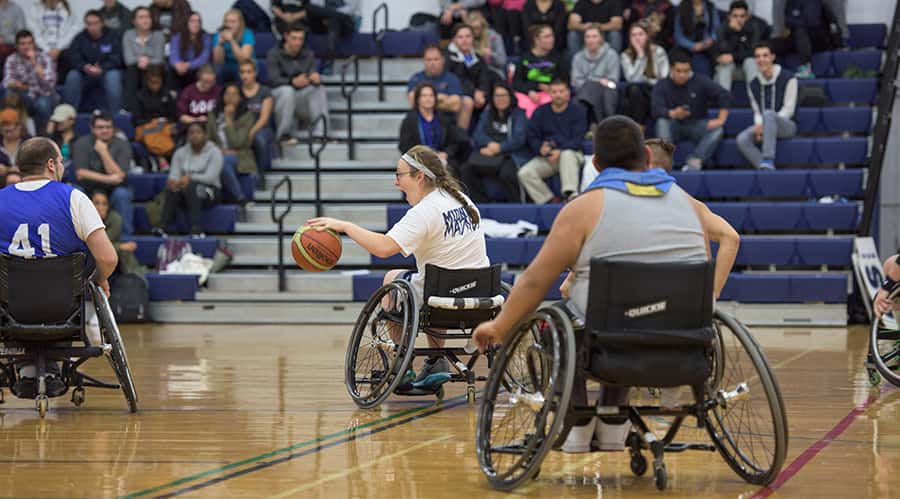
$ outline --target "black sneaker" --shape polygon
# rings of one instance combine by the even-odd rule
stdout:
[[[62,395],[66,392],[68,388],[62,380],[61,378],[52,374],[45,375],[46,396],[51,397],[57,397]]]
[[[36,378],[28,377],[19,377],[11,388],[13,394],[20,398],[27,399],[34,399],[37,393]]]

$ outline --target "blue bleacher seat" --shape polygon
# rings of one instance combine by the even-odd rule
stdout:
[[[125,134],[129,142],[134,141],[135,139],[135,129],[132,120],[131,114],[127,112],[121,112],[112,117],[114,126]]]
[[[269,85],[270,81],[268,77],[267,61],[264,59],[257,59],[257,81],[264,84]]]
[[[832,204],[814,203],[808,203],[804,208],[804,217],[809,228],[813,230],[852,230],[856,229],[859,219],[859,206],[855,203],[836,203]]]
[[[733,170],[729,171],[704,171],[704,180],[709,197],[714,198],[741,197],[749,197],[753,191],[754,193],[756,172],[752,170]]]
[[[233,233],[239,215],[240,209],[238,205],[219,205],[205,210],[203,217],[203,228],[205,232],[213,234],[220,234]],[[148,233],[152,228],[149,223],[144,205],[138,204],[135,207],[134,219],[135,231],[139,233]],[[179,210],[176,219],[176,227],[180,232],[187,233],[189,229],[185,215],[183,210]]]
[[[815,108],[805,107],[803,108],[797,108],[793,119],[797,126],[797,130],[798,134],[808,134],[818,132],[820,129],[820,117],[821,113],[820,108]]]
[[[336,46],[336,55],[342,57],[347,57],[353,55],[357,55],[363,57],[367,57],[376,55],[376,48],[374,39],[371,33],[364,33],[354,32],[350,36],[338,39]],[[310,34],[307,37],[307,44],[312,51],[318,56],[323,56],[326,52],[326,35]]]
[[[784,274],[741,274],[739,275],[732,275],[729,280],[736,279],[739,291],[734,299],[741,302],[760,303],[779,303],[789,301],[791,295],[790,291],[791,287],[791,276]]]
[[[842,274],[797,274],[790,276],[790,294],[787,301],[792,302],[815,302],[838,303],[847,303],[847,276]]]
[[[711,202],[706,204],[711,211],[725,219],[735,230],[740,231],[745,227],[748,215],[748,203],[738,202]]]
[[[830,164],[843,163],[852,164],[862,164],[867,161],[868,153],[868,137],[820,137],[815,139],[815,147],[819,162]]]
[[[840,133],[844,132],[857,133],[869,133],[871,127],[872,117],[872,108],[868,107],[837,107],[833,108],[823,108],[821,111],[822,123],[825,131],[831,133]]]
[[[168,173],[144,173],[142,174],[132,174],[128,176],[127,181],[133,192],[133,200],[137,202],[151,200],[160,192],[164,189]]]
[[[687,171],[674,171],[670,174],[676,179],[676,183],[686,192],[693,197],[703,196],[703,180],[705,172]]]
[[[254,34],[256,43],[254,52],[257,60],[258,61],[266,59],[269,50],[273,47],[277,45],[277,41],[273,33],[269,32],[258,32]]]
[[[145,275],[148,282],[148,293],[150,301],[194,301],[196,293],[199,287],[197,276],[184,274],[161,274],[149,273]]]
[[[811,138],[798,138],[797,137],[778,141],[776,148],[776,163],[788,165],[801,165],[813,163],[815,160],[814,152],[815,146],[815,139]]]
[[[849,266],[851,263],[851,256],[853,240],[852,237],[799,237],[796,241],[796,250],[798,258],[800,264],[814,266],[824,265],[839,266]]]
[[[90,134],[91,132],[90,122],[91,122],[91,113],[77,113],[74,126],[75,132],[78,136]]]
[[[747,88],[745,84],[737,84],[732,86],[732,98],[731,107],[734,108],[749,107],[749,98],[747,92]]]
[[[387,207],[386,214],[387,218],[386,223],[387,228],[393,227],[405,214],[409,210],[409,205],[403,204],[389,204]]]
[[[718,165],[728,165],[745,166],[749,164],[738,148],[735,139],[723,139],[718,147],[714,157],[714,163]]]
[[[673,157],[673,166],[677,168],[678,167],[686,162],[686,160],[695,147],[693,143],[685,140],[677,142],[675,151]]]
[[[833,103],[842,103],[853,102],[870,104],[874,102],[877,94],[877,78],[832,78],[827,81],[827,92],[830,98]]]
[[[810,62],[813,74],[818,78],[826,78],[834,75],[833,62],[833,53],[828,51],[814,53]],[[789,54],[784,60],[784,66],[788,69],[795,72],[800,65],[800,60],[798,54]]]
[[[415,260],[413,256],[405,257],[400,253],[391,256],[386,258],[383,258],[372,256],[370,261],[372,265],[385,266],[415,268]]]
[[[529,222],[536,223],[539,219],[539,205],[529,204],[485,204],[477,206],[481,213],[482,217],[492,219],[504,223],[515,223],[519,220],[524,220]]]
[[[381,287],[383,282],[383,274],[379,273],[370,273],[368,274],[363,274],[353,275],[352,282],[353,301],[360,302],[366,302],[375,292],[375,291]]]
[[[525,252],[527,245],[525,238],[488,238],[486,242],[488,257],[492,263],[505,263],[510,265],[521,266],[526,265],[531,261],[526,259]]]
[[[404,56],[421,56],[426,45],[439,42],[438,38],[432,33],[410,31],[408,32],[392,31],[386,32],[382,42],[383,52],[385,56],[393,57]]]
[[[839,76],[843,75],[846,70],[852,66],[865,71],[871,71],[869,70],[879,71],[881,67],[882,55],[882,51],[875,49],[867,50],[843,51],[834,53],[834,62],[835,74]]]
[[[724,127],[725,129],[725,134],[733,137],[745,129],[753,125],[753,113],[751,109],[748,108],[744,109],[731,109]],[[718,110],[711,110],[710,113],[711,117],[718,113]]]
[[[531,221],[538,225],[540,231],[549,231],[555,219],[562,207],[562,204],[547,204],[539,206],[539,218],[535,221]]]
[[[846,169],[844,170],[814,170],[810,171],[809,180],[810,187],[813,195],[817,197],[829,195],[852,196],[860,196],[863,191],[862,180],[863,182],[863,171],[855,169]]]
[[[802,170],[784,170],[780,171],[759,171],[756,177],[757,184],[760,194],[765,197],[797,197],[807,195],[806,191],[808,182],[808,171]]]
[[[776,230],[795,230],[801,227],[802,223],[805,203],[793,202],[783,202],[779,203],[749,203],[749,222],[754,229],[763,231]]]
[[[886,24],[881,23],[874,23],[870,24],[849,24],[850,39],[848,43],[850,47],[855,49],[862,48],[882,48],[885,44],[885,37],[887,30]]]

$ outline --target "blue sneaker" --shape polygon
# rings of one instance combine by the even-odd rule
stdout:
[[[795,76],[799,79],[811,79],[816,78],[811,68],[811,64],[803,64],[798,67]]]
[[[431,373],[420,381],[412,383],[413,388],[430,390],[435,389],[451,380],[451,376],[449,372],[442,372],[438,373]]]
[[[769,159],[765,159],[760,162],[759,169],[762,170],[767,170],[771,171],[775,170],[775,166],[773,160]]]
[[[416,379],[416,372],[412,369],[408,369],[400,383],[395,390],[395,392],[403,392],[408,391],[413,388],[413,384]]]

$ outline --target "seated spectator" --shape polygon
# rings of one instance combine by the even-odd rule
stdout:
[[[56,88],[56,72],[52,59],[45,53],[36,48],[32,34],[25,29],[16,34],[16,52],[6,59],[4,66],[3,87],[9,91],[17,93],[21,98],[25,107],[36,119],[36,129],[43,130],[57,100]]]
[[[620,56],[623,75],[627,83],[624,94],[625,102],[624,106],[625,114],[635,120],[640,126],[644,127],[651,115],[651,97],[652,91],[658,80],[669,77],[669,62],[667,54],[661,46],[652,43],[649,31],[649,23],[645,20],[632,24],[629,30],[629,45]]]
[[[360,7],[359,0],[310,0],[304,5],[305,14],[305,21],[311,33],[326,35],[325,51],[322,55],[322,73],[328,75],[332,74],[333,60],[336,56],[337,40],[351,35],[355,30]]]
[[[152,4],[149,6],[153,22],[153,30],[162,30],[168,40],[173,34],[183,32],[186,28],[187,22],[192,10],[188,0],[152,0]]]
[[[6,58],[16,50],[16,36],[18,32],[26,29],[26,24],[24,12],[20,6],[11,0],[0,0],[0,66],[2,66]]]
[[[674,43],[674,19],[676,11],[670,0],[631,0],[631,6],[623,10],[624,23],[629,32],[632,25],[640,21],[645,21],[646,30],[652,40],[666,50],[671,49]]]
[[[276,33],[283,38],[288,34],[286,32],[288,27],[296,24],[303,23],[306,16],[306,12],[304,8],[305,0],[271,0],[271,7]]]
[[[687,51],[693,55],[693,66],[695,71],[707,76],[711,74],[711,64],[717,57],[716,38],[720,22],[718,12],[709,0],[684,0],[679,4],[675,18],[674,29],[675,45]]]
[[[622,50],[623,9],[620,0],[578,0],[568,17],[568,33],[567,46],[569,54],[575,54],[583,48],[584,32],[593,25],[597,25],[606,43],[617,53]]]
[[[191,123],[187,129],[187,143],[175,151],[170,168],[167,181],[163,211],[163,229],[168,232],[174,232],[176,211],[179,206],[186,206],[191,235],[195,237],[204,237],[202,222],[202,211],[219,204],[221,200],[221,182],[220,178],[223,165],[223,155],[219,148],[207,139],[206,130],[203,124]]]
[[[137,92],[141,82],[144,78],[146,70],[151,66],[158,66],[165,63],[165,38],[162,31],[151,31],[152,22],[149,9],[145,7],[138,7],[133,14],[133,23],[134,27],[126,31],[122,37],[122,43],[123,59],[125,67],[125,87],[124,85],[126,109],[133,113],[135,113]]]
[[[270,125],[274,103],[270,87],[260,84],[257,80],[257,67],[255,61],[245,61],[240,66],[241,91],[248,110],[254,115],[255,121],[249,133],[252,140],[254,155],[258,169],[257,178],[263,179],[262,173],[271,169],[271,150],[270,146],[274,137],[274,132]],[[260,179],[258,184],[261,188],[264,184]]]
[[[815,78],[811,68],[811,60],[814,53],[840,48],[843,44],[841,39],[832,35],[831,28],[839,29],[839,18],[845,18],[838,2],[831,2],[819,0],[796,1],[781,0],[773,2],[773,48],[781,56],[796,52],[800,64],[797,69],[796,77],[802,79]]]
[[[67,162],[71,160],[72,156],[71,146],[76,138],[74,127],[75,119],[77,114],[74,107],[68,104],[58,104],[50,117],[46,132],[48,137],[52,139],[59,147],[63,160]]]
[[[252,112],[248,111],[239,87],[235,84],[227,84],[223,89],[215,110],[210,113],[206,125],[206,136],[221,149],[224,157],[222,175],[223,198],[234,201],[243,206],[249,201],[243,193],[238,179],[237,174],[256,174],[257,168],[252,148],[252,139],[249,133],[256,120]]]
[[[328,117],[327,94],[321,80],[321,75],[316,71],[315,54],[305,46],[306,34],[302,26],[294,24],[288,27],[282,46],[273,47],[268,53],[267,60],[269,79],[274,87],[273,94],[275,110],[276,140],[289,145],[297,142],[293,137],[297,130],[298,120],[305,126],[311,125],[319,115],[324,115],[327,123]],[[312,132],[313,136],[322,136],[325,131],[322,123],[318,123]]]
[[[797,103],[798,83],[793,73],[774,63],[775,55],[769,43],[761,43],[753,50],[758,72],[748,83],[748,94],[754,117],[754,124],[737,135],[737,144],[744,157],[756,168],[770,170],[775,169],[776,140],[795,136],[797,126],[792,119]],[[762,143],[762,150],[756,147],[756,143]]]
[[[473,98],[464,94],[462,84],[457,76],[446,68],[444,54],[437,45],[430,45],[425,48],[423,56],[424,62],[424,70],[413,75],[408,82],[407,87],[410,106],[414,108],[414,90],[420,83],[425,82],[431,83],[437,91],[437,110],[441,112],[455,114],[458,127],[467,129],[475,106]]]
[[[534,37],[531,30],[534,25],[550,26],[554,36],[554,43],[553,50],[563,53],[565,49],[567,30],[568,13],[565,3],[561,0],[527,0],[522,11],[522,21],[523,31],[525,35],[520,49],[523,54],[527,54],[534,46]],[[519,100],[521,105],[521,97]]]
[[[717,37],[718,41],[718,52],[716,68],[715,81],[727,90],[731,90],[733,78],[742,81],[751,81],[755,76],[756,64],[753,57],[753,49],[759,43],[761,36],[755,24],[748,22],[750,18],[749,8],[745,0],[735,0],[730,4],[727,22],[720,25]]]
[[[38,48],[49,55],[56,65],[58,73],[62,74],[69,64],[66,58],[60,59],[61,52],[70,47],[74,39],[81,29],[81,24],[69,5],[68,0],[36,0],[26,5],[25,10],[27,28],[34,36],[34,40]]]
[[[103,6],[99,9],[103,22],[104,26],[108,29],[122,33],[132,28],[132,11],[117,0],[103,0]]]
[[[197,12],[192,12],[185,26],[185,30],[174,33],[169,46],[169,64],[173,73],[174,85],[179,89],[184,88],[195,81],[197,77],[196,72],[202,66],[210,62],[212,47],[211,43],[212,37],[203,30],[201,15]]]
[[[23,135],[32,136],[37,135],[37,130],[35,122],[28,113],[24,98],[19,93],[13,92],[9,92],[0,99],[0,109],[12,109],[18,111],[19,121],[23,129]]]
[[[11,185],[21,181],[21,176],[16,165],[16,154],[19,147],[23,140],[23,128],[20,122],[20,117],[18,112],[13,109],[3,109],[0,113],[0,148],[0,186]]]
[[[91,134],[79,137],[72,146],[72,161],[77,184],[85,193],[100,190],[108,194],[112,206],[122,217],[124,234],[133,234],[133,216],[132,193],[126,182],[126,177],[132,162],[132,149],[128,142],[115,136],[112,118],[109,114],[95,113],[91,120]]]
[[[589,107],[595,122],[599,122],[604,118],[616,114],[618,99],[617,83],[620,75],[620,61],[618,53],[609,45],[605,42],[600,28],[593,26],[584,31],[584,48],[575,54],[572,63],[572,82],[576,92],[576,99],[581,103]]]
[[[468,144],[468,137],[464,131],[452,123],[451,119],[439,112],[436,106],[437,95],[435,87],[432,83],[425,81],[416,86],[413,93],[413,106],[401,123],[398,146],[400,151],[404,152],[416,145],[425,145],[436,151],[442,160],[453,168],[456,174],[460,160],[466,156]]]
[[[515,52],[520,47],[524,32],[522,17],[522,13],[526,0],[497,0],[488,2],[490,15],[493,27],[502,38],[506,46]],[[474,26],[474,21],[470,16],[469,24]]]
[[[209,112],[215,108],[221,89],[216,83],[215,71],[211,65],[207,64],[200,67],[197,72],[197,81],[183,89],[176,104],[176,110],[178,121],[182,128],[191,123],[196,122],[205,123]]]
[[[103,87],[107,113],[116,114],[122,109],[122,95],[123,91],[122,76],[122,56],[121,35],[104,27],[99,12],[91,9],[84,15],[85,29],[75,37],[68,52],[71,69],[66,76],[64,90],[64,101],[79,109],[82,99],[89,89],[98,86]]]
[[[131,273],[143,277],[145,270],[135,256],[137,245],[136,241],[120,241],[123,234],[123,224],[121,215],[114,210],[110,209],[109,199],[105,191],[98,190],[91,193],[91,200],[105,226],[105,230],[116,251],[119,260],[115,271],[122,273]]]
[[[554,79],[566,80],[568,76],[568,68],[562,56],[553,50],[555,36],[553,30],[547,25],[535,25],[529,28],[529,34],[532,41],[533,48],[521,58],[517,66],[513,83],[519,107],[526,111],[526,116],[530,118],[537,107],[550,102],[549,85]]]
[[[447,70],[458,77],[462,86],[463,95],[472,98],[475,109],[481,109],[487,104],[487,95],[491,87],[492,80],[496,78],[485,62],[480,59],[474,49],[474,39],[472,27],[464,24],[458,24],[453,31],[452,40],[448,47]],[[457,117],[459,126],[467,131],[471,121],[471,114],[465,117],[466,105]]]
[[[145,72],[144,83],[136,95],[136,104],[132,115],[133,123],[137,127],[156,121],[171,122],[176,122],[176,102],[172,92],[166,89],[164,85],[164,72],[161,66],[149,66]]]
[[[441,39],[452,39],[454,27],[458,24],[468,24],[468,14],[470,10],[477,9],[485,4],[485,0],[439,0],[440,15],[439,18],[440,29],[439,34]]]
[[[681,140],[690,140],[695,146],[682,170],[700,170],[705,162],[711,158],[723,136],[723,126],[727,118],[732,95],[705,75],[692,72],[690,55],[677,49],[671,56],[671,74],[669,78],[659,80],[655,86],[652,95],[652,105],[657,137],[674,144]],[[707,119],[708,103],[715,100],[720,113],[713,119]]]
[[[469,22],[473,35],[473,43],[475,51],[478,56],[488,67],[493,73],[503,80],[507,80],[507,56],[503,37],[493,30],[483,15],[478,11],[473,11],[468,16]]]
[[[514,92],[505,82],[497,81],[492,88],[491,97],[491,105],[482,113],[475,130],[473,137],[476,148],[460,168],[460,178],[467,187],[470,198],[476,203],[485,203],[490,201],[484,186],[484,177],[494,177],[504,187],[507,202],[521,202],[521,197],[518,179],[518,169],[530,159],[526,140],[527,120],[523,111],[516,106]]]
[[[222,26],[212,38],[212,60],[215,65],[217,78],[219,84],[239,81],[239,63],[248,60],[255,60],[255,37],[253,31],[246,28],[243,15],[238,9],[230,9],[225,13]]]
[[[518,179],[533,202],[537,204],[566,201],[577,195],[581,170],[584,160],[583,143],[587,129],[586,112],[583,107],[570,101],[571,94],[567,82],[555,78],[550,85],[551,102],[543,105],[536,110],[528,125],[527,140],[530,151],[533,156],[518,172]],[[543,180],[556,174],[560,174],[562,199],[555,196]]]

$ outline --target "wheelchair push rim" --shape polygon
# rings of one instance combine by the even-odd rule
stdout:
[[[398,387],[412,359],[418,321],[417,309],[413,292],[408,282],[394,281],[379,288],[366,303],[356,321],[348,346],[345,361],[345,385],[351,398],[360,408],[367,409],[378,406]],[[394,295],[395,311],[384,311],[381,300],[390,294]],[[400,337],[397,343],[391,338],[390,327],[400,327]]]
[[[881,319],[877,318],[874,321],[870,330],[869,345],[869,350],[870,358],[876,369],[881,376],[895,386],[900,386],[900,330],[883,327]]]
[[[776,478],[784,463],[788,445],[788,430],[783,399],[776,380],[766,357],[750,333],[742,324],[732,317],[717,311],[715,318],[720,335],[722,358],[722,376],[719,387],[708,392],[707,396],[718,402],[707,412],[707,430],[717,449],[731,468],[746,482],[758,485],[767,485]]]
[[[545,456],[559,436],[568,408],[574,376],[575,342],[571,325],[556,308],[549,307],[536,312],[516,331],[502,349],[489,377],[476,429],[476,446],[479,463],[491,486],[501,490],[511,490],[537,473]],[[513,391],[500,390],[505,383],[513,385]]]
[[[137,412],[138,397],[127,357],[118,327],[105,293],[91,282],[91,289],[95,310],[98,316],[102,339],[112,347],[107,358],[115,374],[128,404],[131,413]]]

